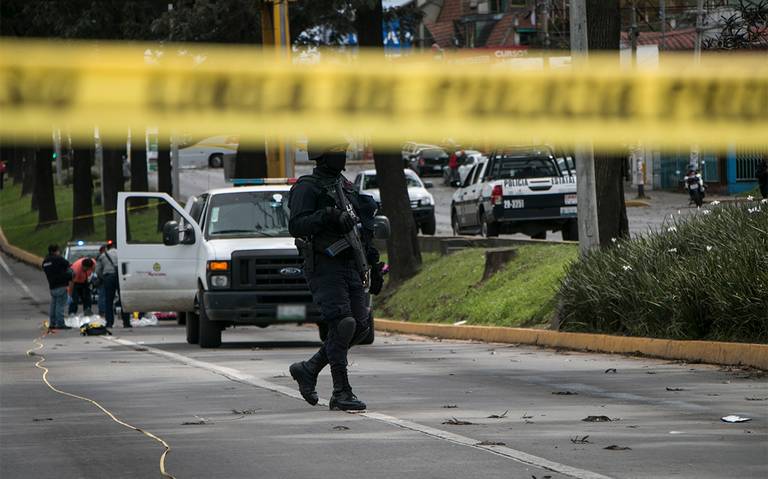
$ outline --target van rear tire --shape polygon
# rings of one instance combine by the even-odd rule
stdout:
[[[223,165],[223,155],[219,154],[214,154],[209,157],[209,167],[214,168],[221,168]]]

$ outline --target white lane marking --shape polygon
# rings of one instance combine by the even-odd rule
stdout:
[[[518,450],[504,446],[488,445],[480,445],[478,440],[414,422],[375,412],[355,413],[355,414],[413,431],[421,433],[434,438],[461,445],[478,449],[528,465],[544,469],[578,479],[612,479],[608,476],[562,464]],[[242,372],[238,370],[190,358],[180,354],[166,351],[128,340],[106,336],[101,338],[132,348],[139,348],[153,354],[164,357],[183,364],[216,373],[229,379],[279,393],[295,399],[304,401],[298,391]],[[319,405],[328,406],[328,401],[320,398]]]
[[[5,261],[2,255],[0,255],[0,264],[10,277],[22,290],[28,296],[35,302],[39,302],[34,293],[30,289],[21,279],[16,276]]]

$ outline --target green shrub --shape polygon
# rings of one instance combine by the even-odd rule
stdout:
[[[675,219],[660,230],[636,239],[617,241],[613,247],[596,250],[570,266],[559,290],[561,328],[565,330],[614,333],[627,335],[687,339],[708,339],[768,343],[768,203],[753,203],[747,206],[725,205],[703,210],[684,219]]]

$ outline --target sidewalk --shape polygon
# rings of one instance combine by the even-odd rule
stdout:
[[[697,211],[696,206],[689,206],[689,199],[687,193],[681,193],[658,190],[645,192],[649,199],[642,200],[649,205],[645,207],[627,207],[630,232],[632,236],[648,232],[649,230],[661,228],[665,224],[671,222],[674,216],[685,216]],[[732,196],[706,196],[704,208],[708,203],[715,200],[723,202],[734,200]],[[633,188],[625,191],[625,200],[636,200],[636,192]]]

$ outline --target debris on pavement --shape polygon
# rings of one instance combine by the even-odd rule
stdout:
[[[146,313],[143,317],[139,318],[131,318],[130,323],[132,327],[139,327],[154,326],[158,325],[158,317],[153,313]]]
[[[349,430],[350,428],[346,426],[340,425],[336,425],[338,426],[334,426],[332,429],[336,431],[340,431]]]
[[[204,418],[198,416],[194,416],[199,420],[195,421],[186,421],[181,423],[181,425],[209,425],[210,423]]]
[[[602,449],[609,450],[620,451],[631,450],[631,448],[626,446],[612,445],[605,447]]]
[[[510,410],[506,410],[504,413],[500,414],[493,414],[487,417],[487,418],[494,419],[501,419],[506,417],[509,411]]]
[[[232,413],[234,414],[241,415],[251,415],[256,414],[256,412],[260,409],[256,408],[252,408],[254,409],[246,409],[242,410],[232,409]]]
[[[525,411],[521,417],[521,419],[530,419],[534,417],[532,415],[528,415]]]
[[[590,435],[586,435],[582,437],[577,436],[570,438],[570,441],[574,444],[590,444],[592,443],[588,440],[589,436]]]
[[[607,369],[603,372],[607,374],[609,373],[613,373],[613,374],[617,373],[617,369],[615,368],[609,368]]]
[[[458,408],[458,405],[452,404],[441,405],[442,408],[450,409],[454,408]]]
[[[686,391],[687,389],[679,387],[666,387],[666,391],[675,392]]]
[[[47,417],[43,418],[33,418],[33,422],[51,421],[53,420],[53,418]]]
[[[745,397],[745,400],[750,401],[764,401],[768,400],[768,397]]]
[[[580,394],[578,392],[570,391],[555,391],[551,393],[554,395],[576,395]]]
[[[607,416],[602,415],[600,416],[596,416],[590,415],[583,419],[582,420],[582,421],[589,422],[610,422],[614,420],[612,419]]]
[[[739,416],[737,415],[729,415],[724,417],[723,418],[722,416],[721,421],[729,423],[741,423],[751,421],[751,418]]]
[[[443,422],[442,424],[447,425],[473,425],[474,423],[468,421],[460,420],[454,417],[452,417],[452,418]]]
[[[475,446],[504,446],[507,444],[503,442],[491,441],[482,441],[477,443],[476,442]]]

